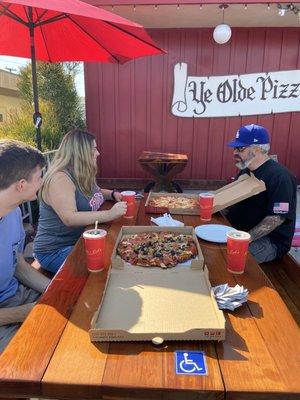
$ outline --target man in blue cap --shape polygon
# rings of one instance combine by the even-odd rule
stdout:
[[[258,263],[270,261],[281,257],[289,251],[291,244],[295,228],[296,210],[296,179],[286,168],[270,158],[268,154],[270,147],[270,141],[268,131],[262,126],[252,124],[241,127],[237,132],[235,139],[227,144],[234,149],[234,156],[237,167],[241,170],[237,177],[245,173],[249,174],[253,173],[256,177],[264,182],[266,186],[266,191],[260,193],[236,204],[230,207],[226,210],[226,216],[234,228],[249,232],[251,236],[251,242],[249,248],[250,253],[255,257]]]

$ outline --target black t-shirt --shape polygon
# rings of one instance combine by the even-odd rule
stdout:
[[[228,208],[228,213],[226,216],[234,228],[245,231],[249,231],[267,216],[274,215],[280,215],[285,218],[284,222],[270,233],[268,236],[273,244],[277,246],[277,257],[284,255],[290,248],[295,229],[296,211],[296,179],[285,167],[271,159],[269,159],[252,173],[259,179],[265,182],[266,187],[266,191],[260,193],[238,203]],[[240,172],[238,176],[245,173],[250,174],[250,170],[246,169]]]

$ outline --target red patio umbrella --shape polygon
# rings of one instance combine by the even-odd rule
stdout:
[[[143,56],[159,54],[163,53],[146,32],[142,26],[102,9],[98,8],[77,0],[15,0],[5,1],[0,0],[0,54],[20,57],[31,58],[34,102],[34,119],[36,130],[36,139],[38,148],[41,149],[41,135],[40,131],[41,117],[39,112],[37,78],[36,71],[36,60],[53,62],[66,61],[94,61],[120,63]]]

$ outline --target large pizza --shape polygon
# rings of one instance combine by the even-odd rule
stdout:
[[[163,195],[159,196],[150,198],[148,205],[154,207],[166,207],[169,209],[193,209],[198,207],[198,202],[197,198],[187,197],[182,196],[182,197]]]
[[[180,234],[171,232],[151,232],[147,233],[129,235],[123,238],[118,245],[117,250],[117,254],[125,261],[133,265],[138,265],[146,267],[155,267],[168,268],[173,267],[180,263],[184,262],[196,257],[197,253],[197,247],[191,235]]]

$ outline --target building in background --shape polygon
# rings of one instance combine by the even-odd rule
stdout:
[[[22,101],[20,93],[17,84],[19,77],[20,76],[11,72],[0,69],[0,123],[5,121],[9,112],[20,107]]]
[[[278,4],[274,1],[261,0],[259,4],[242,4],[236,0],[231,0],[224,13],[217,2],[193,0],[137,0],[133,1],[125,0],[84,0],[89,3],[96,4],[145,26],[157,44],[167,51],[165,55],[142,58],[122,65],[85,63],[86,111],[88,129],[96,134],[101,147],[100,178],[109,180],[113,178],[124,179],[143,179],[148,178],[137,161],[143,150],[187,154],[189,160],[185,169],[178,177],[184,180],[226,180],[236,173],[231,149],[226,147],[226,142],[232,138],[240,126],[251,123],[264,125],[271,133],[271,154],[277,155],[278,161],[286,166],[300,179],[300,165],[299,160],[300,148],[299,131],[300,121],[300,28],[299,24],[300,6],[291,8],[289,4]],[[175,66],[181,63],[187,64],[187,76],[182,80],[190,96],[194,93],[196,105],[200,114],[202,102],[209,103],[213,99],[211,110],[219,112],[214,115],[204,113],[195,117],[174,115],[172,107],[175,83]],[[253,104],[252,99],[245,100],[241,95],[253,85],[242,85],[233,91],[227,83],[234,76],[237,82],[242,74],[248,79],[253,75],[260,82],[269,74],[282,74],[285,70],[291,77],[290,81],[268,80],[268,96],[255,90],[255,101],[268,99],[270,112],[266,113],[258,107],[250,113],[245,104]],[[214,40],[213,33],[215,28],[223,19],[232,29],[231,39],[227,43],[219,44]],[[221,78],[224,84],[219,96],[224,104],[220,106],[214,99],[216,91],[209,83]],[[234,112],[226,112],[230,102],[238,104]],[[280,100],[284,104],[280,112],[273,112],[274,108]],[[196,77],[190,86],[186,85],[188,77]],[[288,107],[291,101],[299,106],[297,110]],[[199,81],[203,81],[208,91],[201,90]],[[240,111],[241,105],[246,108]]]

